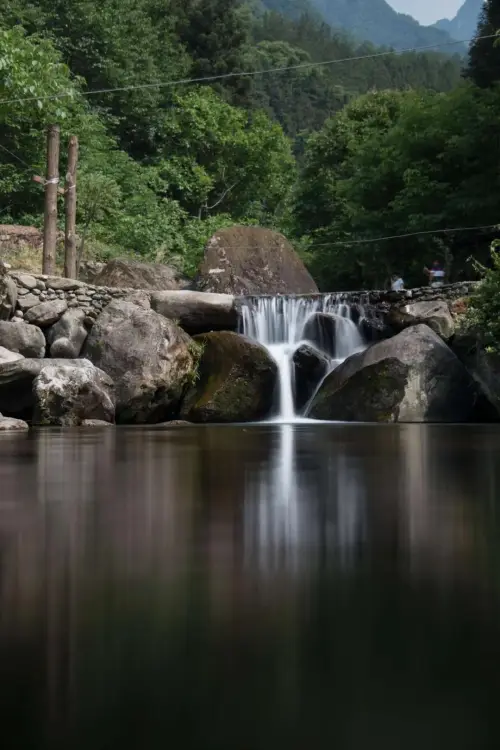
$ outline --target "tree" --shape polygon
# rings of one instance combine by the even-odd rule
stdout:
[[[481,87],[488,87],[500,80],[500,48],[495,38],[481,38],[496,35],[500,29],[500,0],[485,0],[480,17],[476,36],[470,47],[468,65],[465,73],[475,84]]]

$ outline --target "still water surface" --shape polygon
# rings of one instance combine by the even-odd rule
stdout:
[[[198,427],[166,431],[158,428],[85,431],[42,431],[0,438],[0,738],[5,750],[156,750],[170,747],[185,750],[449,750],[500,748],[500,431],[497,427],[305,425]]]

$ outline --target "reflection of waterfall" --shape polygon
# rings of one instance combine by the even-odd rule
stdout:
[[[307,429],[299,425],[283,424],[273,430],[273,442],[269,459],[262,466],[249,468],[245,477],[244,504],[245,558],[250,567],[256,566],[267,574],[278,570],[295,571],[299,568],[313,568],[321,559],[330,558],[342,566],[351,566],[357,548],[364,536],[366,523],[365,491],[357,464],[342,451],[330,450],[327,443],[324,452],[318,450],[317,438]]]
[[[353,308],[340,300],[337,295],[330,294],[316,297],[258,297],[246,299],[241,309],[240,330],[247,336],[257,341],[267,348],[278,365],[279,391],[279,401],[276,410],[279,416],[279,421],[290,422],[297,416],[294,404],[294,368],[293,357],[297,349],[304,343],[311,343],[329,359],[332,368],[365,346],[357,324],[353,321]],[[331,324],[325,327],[325,321]]]

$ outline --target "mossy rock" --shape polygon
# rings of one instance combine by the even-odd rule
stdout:
[[[201,349],[197,377],[188,391],[182,405],[180,417],[191,422],[215,422],[224,423],[257,421],[266,417],[271,410],[276,383],[277,367],[275,362],[263,347],[245,337],[232,332],[224,331],[198,335],[194,339]]]
[[[380,422],[398,422],[399,406],[404,396],[409,368],[398,360],[390,358],[368,366],[356,372],[347,380],[343,382],[336,376],[334,371],[328,376],[314,399],[308,416],[315,419],[345,421]]]

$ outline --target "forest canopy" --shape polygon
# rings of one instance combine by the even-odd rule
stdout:
[[[402,273],[409,284],[422,282],[422,265],[436,257],[445,262],[454,279],[470,275],[470,256],[486,261],[496,219],[495,195],[497,186],[500,51],[492,39],[475,41],[462,79],[461,58],[427,50],[398,54],[353,40],[296,3],[296,12],[285,14],[230,0],[83,0],[5,0],[0,10],[0,223],[41,224],[43,195],[31,176],[43,173],[46,125],[58,122],[64,142],[73,133],[80,139],[78,226],[88,231],[87,248],[96,257],[130,254],[178,264],[186,273],[193,274],[207,239],[217,228],[234,223],[258,224],[284,231],[304,255],[323,289],[380,285],[394,270]],[[500,0],[488,0],[477,37],[497,26]],[[452,232],[452,228],[487,226],[478,231]],[[413,235],[396,240],[377,240],[396,235]]]

